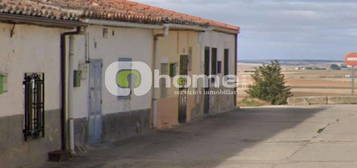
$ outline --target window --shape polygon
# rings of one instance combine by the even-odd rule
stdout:
[[[180,75],[188,75],[189,70],[188,66],[189,68],[189,56],[187,55],[181,55],[180,58]]]
[[[7,74],[0,74],[0,94],[2,94],[6,92],[7,92]]]
[[[177,64],[175,63],[171,63],[170,66],[170,77],[175,77],[177,74]]]
[[[45,135],[45,117],[44,108],[45,110],[44,103],[44,74],[42,73],[33,73],[29,74],[25,74],[23,85],[24,85],[25,107],[25,117],[24,130],[23,130],[25,141],[26,141],[31,138],[32,139],[36,139],[40,137],[44,137]]]
[[[81,76],[82,72],[79,70],[74,70],[73,73],[73,87],[80,87],[81,85]]]
[[[224,52],[224,75],[228,75],[229,73],[229,49],[225,49]]]
[[[108,39],[109,29],[107,28],[103,28],[103,37],[104,39]]]
[[[210,74],[215,75],[217,75],[217,48],[212,48],[212,61],[211,59],[212,63],[212,66],[211,64],[212,68],[211,71],[213,72]]]
[[[210,75],[210,49],[209,47],[205,47],[205,54],[204,52],[205,56],[205,62],[204,60],[205,64],[205,66],[204,64],[205,68],[205,75],[208,76]]]
[[[221,74],[221,73],[222,69],[221,71],[222,67],[222,62],[220,61],[218,61],[217,66],[217,73],[220,74]]]

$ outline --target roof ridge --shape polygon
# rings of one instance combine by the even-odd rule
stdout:
[[[195,16],[181,12],[132,1],[128,0],[0,0],[0,13],[27,15],[41,17],[46,17],[51,19],[74,20],[78,20],[82,18],[109,20],[140,23],[147,24],[164,24],[168,23],[171,24],[194,25],[205,26],[209,25],[215,27],[231,30],[239,32],[240,27],[206,18]]]
[[[228,28],[228,27],[233,29],[241,29],[239,28],[241,27],[230,24],[229,24],[214,20],[215,19],[210,19],[197,16],[191,15],[186,13],[175,11],[176,10],[167,9],[159,7],[152,6],[144,3],[135,2],[130,0],[118,0],[120,1],[124,1],[132,3],[136,3],[137,4],[146,6],[152,8],[160,9],[164,11],[168,11],[174,14],[177,13],[175,14],[183,15],[189,17],[196,18],[194,19],[200,20],[205,22],[207,22],[202,24],[208,24],[212,23],[216,24],[213,26],[219,26],[218,24],[222,25],[226,25],[227,26],[226,28]]]

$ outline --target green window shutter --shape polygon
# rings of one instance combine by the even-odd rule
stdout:
[[[0,94],[4,93],[4,76],[2,75],[0,75]]]
[[[177,74],[176,69],[177,71],[177,64],[176,63],[172,63],[171,65],[170,63],[170,77],[175,77]]]
[[[74,71],[73,80],[73,87],[80,87],[81,85],[81,71],[77,70]]]
[[[7,86],[6,88],[7,84],[7,75],[1,74],[0,75],[0,94],[2,94],[6,92],[7,90]]]

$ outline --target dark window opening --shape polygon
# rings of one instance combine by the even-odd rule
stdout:
[[[30,139],[35,139],[46,136],[45,135],[45,116],[44,109],[45,111],[44,102],[45,92],[44,83],[44,79],[45,77],[43,73],[33,73],[29,74],[25,74],[24,83],[23,81],[24,86],[25,106],[25,117],[24,130],[23,130],[25,141],[29,140]]]
[[[109,29],[107,28],[103,28],[103,32],[101,33],[103,33],[103,37],[104,39],[108,39],[109,34],[108,36],[109,33]]]
[[[188,75],[188,70],[189,72],[188,68],[189,62],[189,56],[187,55],[181,55],[180,58],[180,75]]]
[[[221,74],[221,73],[222,69],[221,71],[222,67],[222,62],[220,61],[218,61],[217,66],[217,73],[220,74]]]
[[[74,70],[73,75],[73,87],[80,87],[81,85],[81,75],[83,73],[79,70]]]
[[[225,49],[224,52],[224,75],[228,75],[229,73],[229,49]]]
[[[170,72],[170,77],[175,77],[177,74],[177,64],[175,63],[171,63],[169,69],[170,67],[170,71],[169,74]]]
[[[209,47],[205,47],[205,75],[209,76],[210,74],[210,49]]]
[[[212,73],[210,74],[214,75],[217,75],[217,48],[212,48],[212,68],[211,66],[212,70],[211,68]]]

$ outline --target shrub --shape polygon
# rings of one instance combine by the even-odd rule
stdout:
[[[252,86],[250,86],[248,91],[246,91],[252,98],[256,98],[269,102],[274,105],[278,105],[287,104],[287,99],[291,96],[290,87],[286,86],[285,83],[285,77],[281,72],[281,67],[278,61],[272,61],[271,64],[265,65],[258,67],[252,76],[254,83]]]

